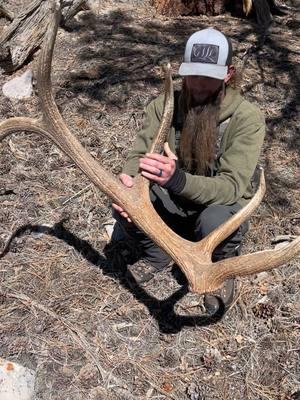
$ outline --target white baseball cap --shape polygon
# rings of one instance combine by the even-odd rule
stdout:
[[[186,44],[184,58],[183,62],[180,66],[179,71],[179,75],[184,76],[205,76],[223,80],[227,74],[228,69],[228,65],[230,65],[232,58],[232,45],[230,40],[221,32],[213,28],[207,28],[191,35]]]

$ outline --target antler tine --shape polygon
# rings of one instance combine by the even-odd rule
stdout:
[[[155,137],[153,141],[149,153],[161,153],[163,149],[163,146],[169,132],[173,116],[174,104],[174,97],[173,84],[171,72],[171,67],[169,62],[162,67],[165,73],[165,89],[164,106],[163,113],[161,121],[160,126]]]
[[[26,131],[28,134],[33,132],[45,136],[49,137],[48,132],[44,129],[39,120],[36,120],[31,118],[19,117],[14,117],[16,118],[11,118],[0,123],[0,142],[8,136],[8,135],[22,131]]]
[[[204,286],[202,282],[200,282],[196,289],[201,292],[214,290],[222,285],[225,280],[231,277],[252,275],[263,271],[267,271],[288,263],[292,258],[297,257],[300,253],[300,236],[290,243],[276,250],[267,250],[222,260],[212,264],[209,270],[207,270],[205,275],[202,275],[202,279],[206,280],[208,284]]]
[[[252,0],[243,0],[243,10],[246,16],[249,14],[252,8]]]
[[[266,187],[265,183],[264,172],[262,168],[260,168],[260,180],[258,188],[255,194],[249,203],[238,212],[225,222],[213,231],[200,242],[198,242],[197,246],[199,249],[204,249],[211,255],[216,247],[224,240],[229,236],[246,220],[250,217],[253,212],[259,205],[265,193]]]
[[[163,150],[163,146],[169,132],[173,116],[174,104],[174,96],[172,76],[170,63],[168,63],[163,65],[163,69],[165,74],[165,84],[164,103],[163,112],[159,127],[153,140],[149,153],[161,153]],[[149,180],[142,176],[143,175],[138,174],[135,178],[135,185],[140,193],[144,198],[146,202],[149,197]],[[153,207],[151,203],[147,202],[149,207]]]

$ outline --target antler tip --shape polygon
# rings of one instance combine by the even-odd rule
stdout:
[[[165,62],[160,63],[160,66],[164,72],[165,73],[169,73],[171,69],[171,65],[169,61],[167,60],[163,61]]]

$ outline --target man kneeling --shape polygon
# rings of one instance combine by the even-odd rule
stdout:
[[[120,176],[121,183],[130,188],[133,184],[133,177],[139,172],[150,181],[150,197],[154,207],[163,220],[177,233],[188,240],[199,241],[241,209],[253,197],[253,192],[251,179],[256,167],[265,135],[265,121],[258,108],[243,98],[236,87],[235,69],[232,63],[232,47],[230,39],[216,29],[209,28],[194,33],[188,40],[185,47],[184,60],[179,69],[179,74],[183,77],[181,90],[174,93],[174,111],[173,120],[168,139],[164,146],[164,154],[148,154],[152,140],[159,126],[163,111],[164,95],[160,96],[149,104],[146,109],[143,129],[139,132],[133,149],[130,153]],[[120,230],[135,241],[143,250],[143,259],[131,266],[130,270],[137,282],[143,284],[168,265],[171,261],[170,257],[132,223],[123,208],[113,203],[117,223],[113,237],[119,236]],[[217,247],[213,254],[213,262],[239,254],[241,241],[248,228],[248,223],[243,223],[236,231]],[[219,306],[218,297],[228,309],[234,297],[234,280],[228,280],[220,290],[213,295],[205,295],[204,304],[210,314],[215,313]]]

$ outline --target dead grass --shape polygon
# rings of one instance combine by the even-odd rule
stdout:
[[[0,147],[0,201],[0,237],[2,248],[12,233],[14,234],[9,250],[0,262],[0,355],[37,370],[36,399],[177,399],[214,399],[285,400],[295,398],[300,389],[299,376],[299,259],[271,272],[239,280],[240,288],[236,302],[222,321],[209,321],[203,317],[202,297],[187,292],[167,270],[145,291],[123,280],[118,268],[119,263],[108,260],[103,250],[107,239],[102,225],[110,218],[109,200],[92,186],[87,179],[54,145],[34,135],[18,134],[5,141]],[[151,8],[139,9],[130,3],[105,2],[99,14],[81,13],[66,29],[59,32],[53,66],[53,86],[59,108],[74,133],[92,154],[108,169],[118,174],[141,124],[143,107],[161,91],[162,83],[157,64],[163,57],[172,61],[175,81],[185,38],[193,31],[210,24],[232,35],[237,52],[236,63],[242,67],[245,51],[256,42],[255,26],[226,15],[208,19],[204,17],[171,19],[154,17]],[[278,234],[300,235],[299,158],[299,133],[297,125],[297,97],[299,93],[299,44],[297,40],[297,14],[276,18],[264,47],[249,56],[243,82],[243,89],[247,98],[256,102],[265,113],[269,128],[261,160],[266,169],[268,190],[263,203],[252,219],[252,228],[245,241],[244,252],[251,252],[270,246],[271,239]],[[2,96],[0,111],[2,119],[17,115],[38,116],[37,98],[15,103]],[[10,77],[2,75],[0,79],[2,85]]]

